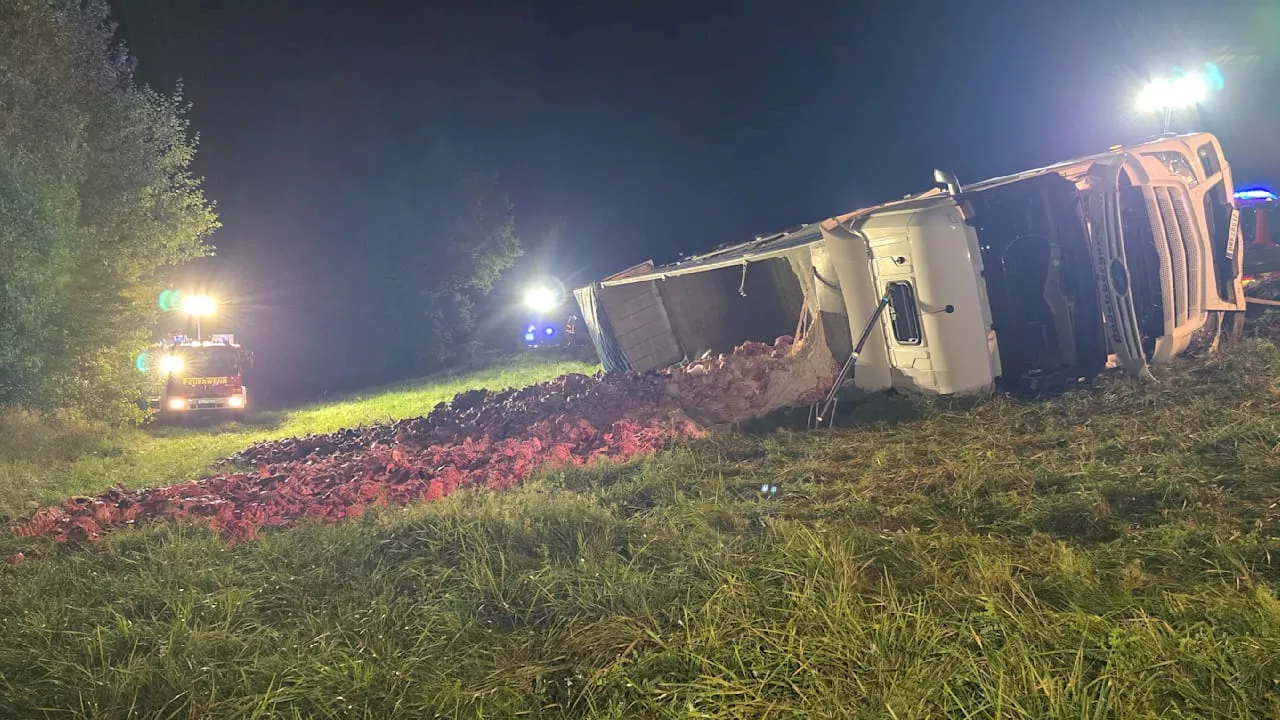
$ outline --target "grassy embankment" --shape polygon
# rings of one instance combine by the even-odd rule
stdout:
[[[457,392],[476,387],[518,387],[551,379],[567,372],[595,373],[598,367],[576,362],[554,362],[518,358],[479,373],[435,377],[352,395],[334,401],[287,411],[256,414],[249,422],[191,428],[173,427],[129,428],[109,431],[97,426],[77,421],[49,422],[19,411],[0,409],[0,519],[27,514],[40,505],[56,503],[73,494],[96,494],[117,483],[132,488],[170,484],[193,479],[212,472],[209,464],[259,440],[298,436],[425,414],[438,402],[450,400]]]
[[[712,438],[628,467],[552,473],[516,492],[458,494],[439,502],[332,526],[306,525],[231,548],[209,533],[172,525],[116,532],[100,544],[76,550],[36,541],[0,540],[0,552],[26,551],[32,559],[0,570],[0,717],[357,717],[1133,718],[1280,717],[1280,351],[1267,341],[1233,345],[1215,357],[1160,370],[1158,385],[1113,378],[1057,399],[1029,402],[1000,399],[972,406],[942,401],[880,400],[842,430]],[[780,487],[772,498],[760,494],[762,482]]]

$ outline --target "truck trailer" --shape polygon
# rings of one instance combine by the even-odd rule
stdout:
[[[860,353],[852,382],[867,390],[897,389],[944,394],[988,393],[998,389],[1034,389],[1090,377],[1110,366],[1138,375],[1194,347],[1213,348],[1222,332],[1244,314],[1243,247],[1230,170],[1216,138],[1206,132],[1167,136],[1042,168],[962,186],[951,173],[936,171],[932,189],[903,199],[853,211],[662,267],[647,262],[575,291],[585,324],[607,370],[651,371],[749,340],[763,341],[821,322],[823,341],[838,361],[848,357],[883,297],[887,304]]]

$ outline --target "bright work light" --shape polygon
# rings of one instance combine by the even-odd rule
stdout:
[[[175,355],[166,355],[161,358],[160,366],[163,373],[175,373],[180,372],[183,368],[184,363],[182,358]]]
[[[1198,70],[1186,71],[1181,68],[1174,68],[1172,76],[1153,79],[1137,94],[1136,109],[1141,112],[1159,112],[1164,114],[1164,131],[1169,132],[1174,112],[1194,107],[1207,100],[1211,92],[1224,89],[1224,81],[1221,71],[1215,64],[1206,62]]]
[[[538,287],[528,290],[525,295],[524,301],[527,308],[538,313],[543,313],[553,311],[559,304],[560,300],[559,295],[554,289],[546,287]]]
[[[212,297],[203,295],[182,296],[180,307],[182,311],[195,318],[197,333],[197,342],[202,340],[201,318],[213,314],[216,310],[216,302]]]
[[[212,297],[208,296],[199,295],[197,296],[186,296],[182,298],[181,305],[181,310],[188,314],[196,316],[205,316],[213,314],[216,310],[216,302]]]
[[[1202,73],[1188,73],[1174,79],[1159,78],[1148,83],[1138,96],[1138,107],[1140,111],[1149,112],[1190,107],[1201,102],[1207,97],[1209,90],[1209,81]]]

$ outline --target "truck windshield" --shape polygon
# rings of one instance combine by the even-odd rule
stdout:
[[[206,348],[188,348],[182,353],[184,370],[185,375],[193,377],[216,377],[240,375],[239,358],[239,352],[236,348],[224,347],[208,347]]]

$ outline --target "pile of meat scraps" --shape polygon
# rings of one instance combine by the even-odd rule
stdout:
[[[467,438],[498,440],[528,436],[533,428],[541,423],[584,420],[595,428],[607,428],[616,422],[627,419],[641,422],[670,416],[678,407],[666,399],[663,376],[619,373],[593,376],[571,374],[520,389],[493,391],[479,389],[460,393],[449,403],[440,403],[426,415],[392,423],[352,428],[300,438],[259,442],[227,458],[221,463],[254,466],[264,463],[323,457],[339,453],[357,452],[376,444],[394,444],[413,447],[455,444]]]
[[[623,420],[602,432],[584,420],[537,424],[525,438],[496,441],[464,439],[461,443],[421,448],[375,445],[361,452],[337,454],[318,460],[264,464],[254,472],[220,474],[191,483],[137,491],[115,488],[95,498],[73,498],[57,506],[42,509],[13,528],[18,536],[46,535],[58,541],[96,541],[113,528],[158,520],[190,522],[218,531],[232,544],[253,539],[261,528],[285,526],[305,517],[329,523],[359,517],[373,507],[402,506],[415,502],[436,500],[464,487],[502,490],[519,485],[538,469],[550,466],[580,466],[596,462],[616,463],[651,454],[677,440],[699,436],[702,432],[688,420],[637,422]]]
[[[19,536],[45,535],[58,540],[96,540],[113,528],[160,520],[191,522],[212,528],[234,543],[252,539],[261,528],[287,525],[305,517],[330,522],[361,516],[370,508],[435,500],[463,487],[501,490],[520,485],[535,472],[546,467],[626,462],[705,432],[688,417],[694,414],[706,423],[735,422],[764,415],[783,407],[815,401],[828,389],[838,370],[820,337],[797,343],[784,336],[772,344],[746,343],[732,352],[652,374],[569,375],[521,389],[467,391],[418,418],[298,438],[260,442],[220,462],[225,466],[249,467],[253,470],[227,472],[192,483],[142,490],[113,489],[95,498],[79,497],[41,510],[13,527]]]
[[[812,403],[821,399],[835,381],[839,369],[819,331],[797,342],[790,336],[780,337],[772,344],[749,342],[735,348],[732,354],[705,358],[671,371],[666,390],[691,416],[717,423],[739,422],[764,416],[786,407]]]

